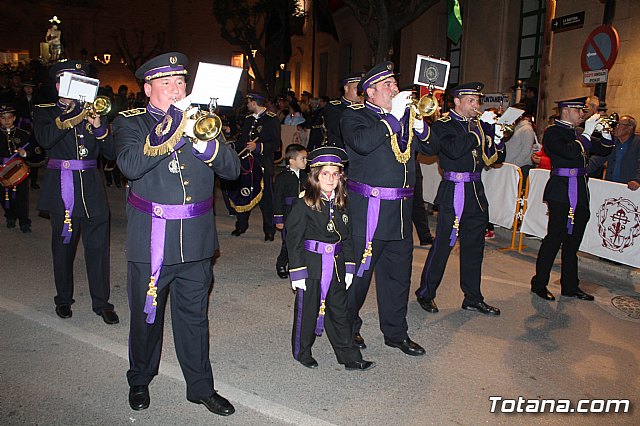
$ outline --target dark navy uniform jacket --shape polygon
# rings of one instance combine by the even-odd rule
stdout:
[[[557,119],[554,124],[546,128],[543,138],[543,144],[545,152],[550,158],[552,168],[584,168],[588,166],[588,154],[607,156],[611,151],[612,147],[606,145],[614,143],[605,139],[594,138],[588,151],[584,149],[583,144],[577,139],[584,137],[576,134],[576,129],[569,123]],[[569,204],[568,191],[568,177],[551,175],[545,189],[543,197],[544,201],[554,201]],[[587,183],[588,176],[577,177],[578,187],[578,205],[588,206],[589,202]]]
[[[306,270],[307,278],[320,280],[322,273],[322,258],[321,254],[311,252],[304,249],[304,240],[313,240],[333,244],[342,241],[342,252],[335,256],[334,274],[337,268],[338,277],[344,277],[346,262],[355,265],[354,260],[353,241],[351,235],[351,218],[348,214],[347,209],[343,210],[334,209],[333,219],[331,220],[332,226],[328,226],[330,221],[330,214],[329,201],[322,200],[322,211],[316,211],[307,206],[300,193],[300,197],[295,199],[290,213],[286,221],[285,226],[287,231],[286,238],[289,260],[289,271],[293,272]]]
[[[33,155],[34,143],[30,133],[17,127],[13,127],[8,133],[5,129],[0,129],[0,157],[8,158],[15,154],[11,149],[13,148],[18,149],[23,147],[27,142],[30,145],[24,148],[28,156],[24,158],[17,155],[13,158],[20,158],[24,160],[28,160]],[[9,137],[11,140],[11,147],[9,144]]]
[[[462,172],[482,172],[485,164],[482,158],[482,149],[479,138],[473,133],[469,131],[470,122],[451,109],[448,115],[437,120],[432,126],[432,133],[436,137],[429,140],[427,151],[429,155],[438,155],[439,165],[443,171]],[[475,202],[478,207],[484,211],[489,208],[482,181],[465,183],[465,211],[468,207],[468,203]],[[439,187],[435,202],[436,204],[453,208],[454,188],[456,183],[442,179]],[[487,138],[494,138],[493,127],[481,122],[481,130],[484,135],[483,143],[487,143]],[[507,153],[503,147],[498,153],[498,157],[494,164],[503,163]]]
[[[85,120],[80,123],[73,128],[61,130],[56,125],[56,120],[63,112],[64,104],[37,104],[34,113],[33,129],[39,145],[46,150],[49,159],[76,160],[97,160],[101,153],[107,160],[112,160],[116,157],[112,133],[108,131],[99,139],[93,134],[94,128]],[[85,217],[107,214],[109,210],[103,178],[100,169],[95,168],[81,171],[73,171],[75,197],[72,216]],[[45,174],[41,192],[41,196],[37,206],[38,210],[54,212],[63,214],[65,210],[61,195],[60,178],[61,170],[49,169]],[[85,147],[86,157],[80,158],[81,145]],[[102,126],[106,126],[106,119],[102,118],[101,122]]]
[[[277,175],[275,179],[274,190],[274,223],[284,223],[292,207],[292,203],[287,205],[285,199],[291,197],[295,200],[298,196],[304,189],[307,181],[307,173],[304,169],[299,171],[299,176],[293,171],[288,168]]]
[[[339,147],[344,149],[345,147],[340,126],[340,122],[342,114],[352,102],[351,102],[343,97],[339,99],[330,101],[324,108],[323,114],[325,126],[327,130],[328,145]]]
[[[122,173],[129,181],[130,190],[146,200],[162,204],[190,204],[204,201],[213,196],[215,173],[226,179],[233,180],[238,177],[240,169],[239,159],[236,153],[220,138],[213,156],[204,161],[194,155],[191,142],[187,142],[182,148],[164,155],[150,156],[144,154],[143,149],[147,137],[162,116],[157,116],[143,108],[122,112],[113,124],[117,153],[117,164]],[[201,260],[212,257],[217,247],[217,238],[213,210],[197,218],[177,220],[167,220],[164,253],[164,264],[168,265]],[[150,248],[151,216],[141,212],[127,204],[127,261],[150,263]]]
[[[252,114],[247,115],[244,120],[241,134],[235,146],[237,153],[241,152],[246,146],[247,142],[258,137],[256,150],[252,152],[262,166],[266,174],[273,176],[275,172],[274,159],[274,153],[280,145],[281,141],[281,125],[275,114],[269,111],[265,110],[257,118]]]
[[[358,104],[346,108],[341,117],[341,130],[349,160],[349,179],[375,187],[408,188],[414,187],[416,170],[415,161],[415,151],[424,152],[428,145],[417,136],[413,137],[408,163],[404,164],[397,161],[391,147],[391,129],[382,118],[386,115],[380,108],[366,101],[366,106]],[[374,238],[387,241],[400,240],[412,235],[412,224],[411,220],[412,198],[397,200],[381,200],[379,219]],[[349,190],[349,200],[352,217],[356,218],[353,224],[353,235],[365,237],[368,199]],[[429,138],[428,134],[423,140]]]

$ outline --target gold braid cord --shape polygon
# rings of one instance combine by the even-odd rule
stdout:
[[[166,154],[172,151],[175,146],[182,137],[187,122],[187,118],[183,111],[183,114],[180,123],[172,135],[163,143],[157,146],[152,146],[149,140],[149,136],[147,136],[143,151],[146,156],[156,156]],[[156,125],[152,131],[159,131],[163,134],[167,134],[171,126],[171,117],[167,115],[169,120],[166,124],[164,120]],[[164,128],[157,126],[163,126]]]
[[[83,108],[79,114],[73,117],[64,120],[60,120],[60,116],[56,117],[55,123],[58,129],[65,130],[71,129],[82,122],[86,118],[88,111]]]
[[[413,136],[413,125],[414,119],[413,114],[409,110],[409,133],[407,146],[405,151],[401,151],[398,142],[397,138],[397,134],[391,134],[391,147],[395,157],[398,162],[402,164],[406,164],[411,157],[411,147]]]

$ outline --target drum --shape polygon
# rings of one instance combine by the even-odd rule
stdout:
[[[13,158],[3,165],[0,165],[0,183],[3,187],[8,188],[16,186],[28,177],[30,169],[21,158]]]

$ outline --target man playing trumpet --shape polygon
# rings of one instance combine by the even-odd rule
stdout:
[[[430,250],[423,269],[420,288],[415,292],[422,309],[432,313],[439,312],[435,300],[437,289],[441,282],[450,253],[457,240],[460,239],[460,279],[464,297],[462,309],[493,315],[500,315],[500,310],[485,303],[480,289],[481,271],[485,241],[484,235],[488,222],[488,203],[481,180],[481,172],[485,166],[504,161],[505,155],[502,128],[494,124],[496,117],[478,119],[482,84],[475,82],[461,85],[453,89],[454,107],[447,116],[440,118],[431,128],[436,137],[429,145],[430,155],[438,154],[440,166],[443,170],[443,179],[439,187],[435,203],[438,207],[438,215],[436,237]]]

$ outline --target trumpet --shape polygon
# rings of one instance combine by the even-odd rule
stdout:
[[[98,116],[103,116],[107,115],[111,111],[112,105],[111,100],[106,96],[97,96],[92,103],[86,101],[84,107],[87,111],[87,113],[90,117],[95,118]]]
[[[596,130],[603,132],[610,133],[617,127],[619,120],[619,116],[617,113],[613,113],[608,116],[603,116],[599,118],[596,124]]]
[[[193,131],[194,136],[201,141],[210,141],[217,138],[220,134],[222,130],[222,120],[217,114],[204,110],[199,110],[194,117],[195,121]]]
[[[420,99],[411,96],[411,102],[410,106],[414,114],[415,119],[421,120],[422,119],[430,116],[437,112],[439,106],[438,102],[433,95],[431,93],[423,95]]]

